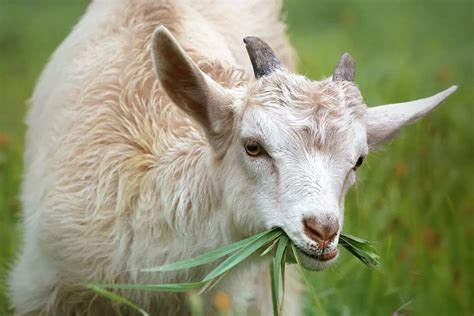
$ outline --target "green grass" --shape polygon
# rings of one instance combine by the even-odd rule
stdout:
[[[151,273],[184,270],[210,263],[222,259],[218,265],[201,280],[190,283],[152,284],[86,284],[87,287],[112,300],[132,308],[146,316],[146,312],[126,299],[105,289],[135,289],[145,291],[186,292],[201,288],[200,292],[205,292],[218,283],[225,274],[233,268],[242,263],[251,256],[257,254],[261,256],[273,256],[270,267],[273,314],[277,316],[281,314],[282,306],[280,302],[280,280],[284,290],[285,274],[285,266],[286,262],[298,264],[301,274],[320,310],[324,312],[317,295],[308,280],[299,259],[295,246],[281,228],[272,229],[194,257],[175,262],[167,263],[161,266],[141,269],[141,272]],[[378,255],[374,253],[371,243],[363,239],[351,235],[340,233],[340,245],[342,246],[369,267],[377,267],[380,263]],[[293,250],[287,257],[287,247]]]
[[[367,269],[345,253],[336,267],[323,273],[310,274],[310,280],[327,315],[388,315],[396,311],[418,315],[472,315],[474,311],[474,251],[472,242],[474,238],[474,161],[474,61],[474,6],[472,1],[368,1],[286,0],[286,16],[292,41],[300,55],[299,71],[314,79],[330,75],[343,51],[349,51],[357,61],[356,79],[368,105],[374,105],[428,96],[453,84],[459,84],[459,90],[439,109],[403,133],[400,138],[380,151],[372,154],[359,172],[358,184],[349,195],[346,205],[345,231],[376,241],[383,264],[380,270]],[[19,185],[21,180],[25,103],[30,96],[36,79],[53,50],[68,33],[85,8],[87,1],[62,2],[51,0],[0,0],[0,315],[8,314],[3,279],[21,238],[17,224],[20,218]],[[309,297],[305,305],[307,315],[321,314],[316,302]]]
[[[281,229],[273,229],[219,248],[193,258],[191,258],[157,267],[143,269],[142,272],[152,273],[187,269],[215,261],[222,258],[225,259],[221,262],[201,280],[190,283],[158,284],[100,284],[86,285],[98,293],[112,300],[137,310],[145,316],[149,315],[124,298],[115,294],[105,289],[135,289],[148,291],[186,292],[200,288],[202,292],[209,290],[215,284],[230,270],[257,252],[263,247],[267,247],[275,241],[277,241],[278,245],[275,257],[275,263],[271,268],[272,274],[276,263],[279,266],[284,265],[283,255],[289,240]],[[278,286],[274,281],[275,279],[279,281],[280,272],[276,272],[272,277],[272,292],[277,298],[273,297],[274,310],[274,314],[278,316]]]

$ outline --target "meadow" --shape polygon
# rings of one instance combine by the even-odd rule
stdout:
[[[346,205],[345,231],[374,241],[383,263],[379,270],[368,269],[350,255],[344,254],[336,266],[328,271],[310,274],[326,315],[472,315],[474,311],[474,39],[474,2],[467,0],[442,1],[438,0],[412,1],[286,0],[284,17],[289,25],[289,34],[298,54],[300,72],[315,80],[331,75],[340,55],[348,50],[357,62],[356,80],[368,106],[414,99],[431,95],[456,83],[460,89],[438,109],[422,121],[410,127],[396,140],[370,155],[360,172],[358,182],[349,195]],[[36,80],[50,55],[83,13],[88,1],[26,0],[0,0],[0,315],[9,315],[5,284],[6,272],[12,263],[21,240],[20,222],[21,218],[20,190],[26,102],[31,95]],[[319,310],[308,297],[305,304],[306,315],[320,315]]]

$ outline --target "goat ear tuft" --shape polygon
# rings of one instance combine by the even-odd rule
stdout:
[[[404,127],[426,115],[440,104],[451,94],[457,90],[457,86],[453,86],[445,90],[428,98],[402,103],[383,105],[369,108],[367,114],[366,120],[367,128],[367,138],[370,147],[375,147],[384,141],[391,139],[396,133]]]

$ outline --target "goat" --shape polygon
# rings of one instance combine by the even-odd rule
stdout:
[[[118,305],[98,296],[81,285],[87,282],[114,283],[165,283],[194,281],[205,275],[212,265],[181,272],[145,275],[137,269],[191,257],[273,227],[281,227],[297,246],[304,266],[312,270],[322,270],[336,261],[338,238],[343,225],[344,197],[356,178],[356,170],[371,149],[390,138],[403,127],[428,113],[457,88],[453,87],[427,99],[367,108],[354,81],[355,71],[353,57],[344,53],[331,78],[315,82],[293,73],[294,55],[279,17],[280,4],[272,1],[183,1],[122,0],[113,2],[93,1],[84,17],[54,54],[40,78],[32,98],[27,124],[24,180],[22,190],[24,238],[21,254],[10,276],[10,297],[17,314],[77,315],[82,314],[104,315],[124,312]],[[234,308],[263,315],[272,314],[266,259],[254,258],[229,274],[203,298],[207,315],[216,313],[212,303],[215,292],[222,291],[228,294]],[[185,294],[118,291],[154,315],[190,314]],[[284,313],[290,316],[300,314],[298,277],[289,266]]]

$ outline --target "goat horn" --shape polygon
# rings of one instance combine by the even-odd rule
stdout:
[[[351,55],[347,53],[344,53],[341,57],[333,75],[333,81],[354,81],[355,77],[355,62]]]
[[[255,76],[257,79],[263,76],[267,75],[271,73],[277,69],[284,69],[284,67],[273,51],[268,44],[259,38],[254,36],[244,37],[243,41],[246,44],[246,48],[252,64]]]

